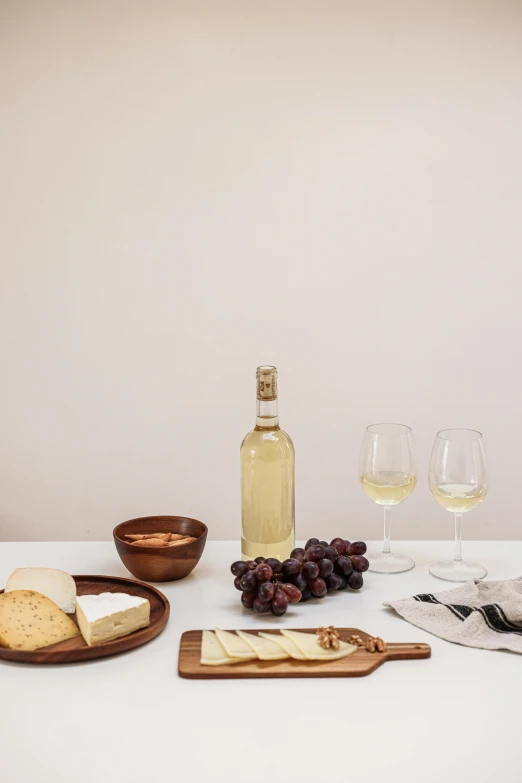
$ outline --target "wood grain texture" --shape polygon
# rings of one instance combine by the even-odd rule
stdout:
[[[129,571],[139,579],[152,582],[162,582],[179,580],[187,576],[197,565],[205,547],[208,531],[207,526],[198,520],[176,516],[152,516],[132,519],[121,523],[113,530],[114,542],[121,560]],[[125,535],[159,533],[177,533],[196,538],[196,540],[173,547],[156,547],[137,546],[125,539]]]
[[[191,630],[181,636],[178,669],[180,676],[192,679],[225,679],[329,677],[358,677],[368,675],[387,661],[426,658],[431,657],[431,646],[421,643],[389,643],[385,653],[370,653],[364,648],[360,648],[354,653],[345,658],[325,663],[316,661],[305,662],[289,659],[274,661],[250,661],[238,664],[212,667],[200,665],[202,630]],[[339,628],[340,638],[345,641],[354,634],[358,634],[364,641],[370,635],[356,628]],[[277,629],[259,629],[262,633],[279,634]],[[290,629],[314,634],[315,629]],[[253,629],[248,629],[247,633],[257,633]]]
[[[150,625],[118,639],[89,647],[82,636],[31,652],[12,650],[0,647],[0,661],[4,660],[22,663],[45,664],[55,664],[72,663],[106,657],[136,648],[146,643],[161,633],[169,618],[170,606],[166,597],[158,590],[146,584],[123,578],[104,576],[81,575],[73,577],[75,581],[78,595],[97,594],[105,592],[122,592],[147,599],[150,603]]]

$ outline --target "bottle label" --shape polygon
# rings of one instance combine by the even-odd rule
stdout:
[[[277,399],[277,377],[276,373],[270,373],[264,374],[258,374],[257,385],[257,399],[264,401],[272,401]]]

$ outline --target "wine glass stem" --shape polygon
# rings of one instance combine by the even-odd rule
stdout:
[[[462,513],[454,513],[455,523],[455,548],[453,562],[458,564],[462,563],[461,539],[462,525]]]
[[[383,543],[382,554],[387,555],[391,554],[390,542],[391,520],[391,506],[384,506],[384,528]]]

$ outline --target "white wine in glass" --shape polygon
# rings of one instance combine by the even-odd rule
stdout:
[[[482,435],[478,431],[463,429],[453,429],[440,431],[436,436],[431,455],[429,473],[429,485],[433,496],[442,507],[454,514],[455,526],[455,553],[452,561],[443,561],[433,564],[430,568],[430,574],[447,581],[462,582],[472,579],[481,579],[488,573],[482,565],[463,561],[461,546],[462,515],[476,507],[485,499],[487,492],[487,480],[485,459]]]
[[[414,467],[412,449],[412,432],[409,426],[398,424],[374,424],[367,427],[362,443],[359,462],[359,478],[362,489],[369,498],[384,508],[384,535],[382,552],[367,555],[370,564],[369,571],[386,574],[399,573],[412,569],[416,563],[406,555],[392,553],[390,545],[390,527],[392,507],[402,502],[413,492],[417,481]]]

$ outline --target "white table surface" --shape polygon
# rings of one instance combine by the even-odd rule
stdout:
[[[522,657],[506,652],[488,652],[447,643],[416,628],[381,606],[382,601],[423,592],[438,592],[451,586],[428,575],[428,564],[451,554],[451,542],[397,542],[394,548],[412,556],[418,564],[412,572],[391,576],[368,575],[361,593],[341,593],[291,608],[285,617],[258,616],[242,608],[228,566],[239,555],[237,542],[209,542],[198,568],[186,580],[158,586],[172,603],[170,621],[162,634],[146,646],[121,656],[74,665],[30,666],[0,662],[0,781],[6,783],[133,783],[144,780],[252,782],[362,780],[374,783],[488,782],[517,783],[522,779],[520,729],[522,722]],[[199,628],[314,627],[320,625],[355,626],[391,641],[423,641],[432,645],[431,660],[389,662],[365,678],[330,679],[191,681],[177,675],[178,644],[182,631]],[[16,566],[54,566],[77,574],[86,573],[129,576],[109,542],[44,543],[0,543],[0,585]],[[464,555],[487,565],[489,578],[510,578],[522,575],[522,542],[465,542]]]

